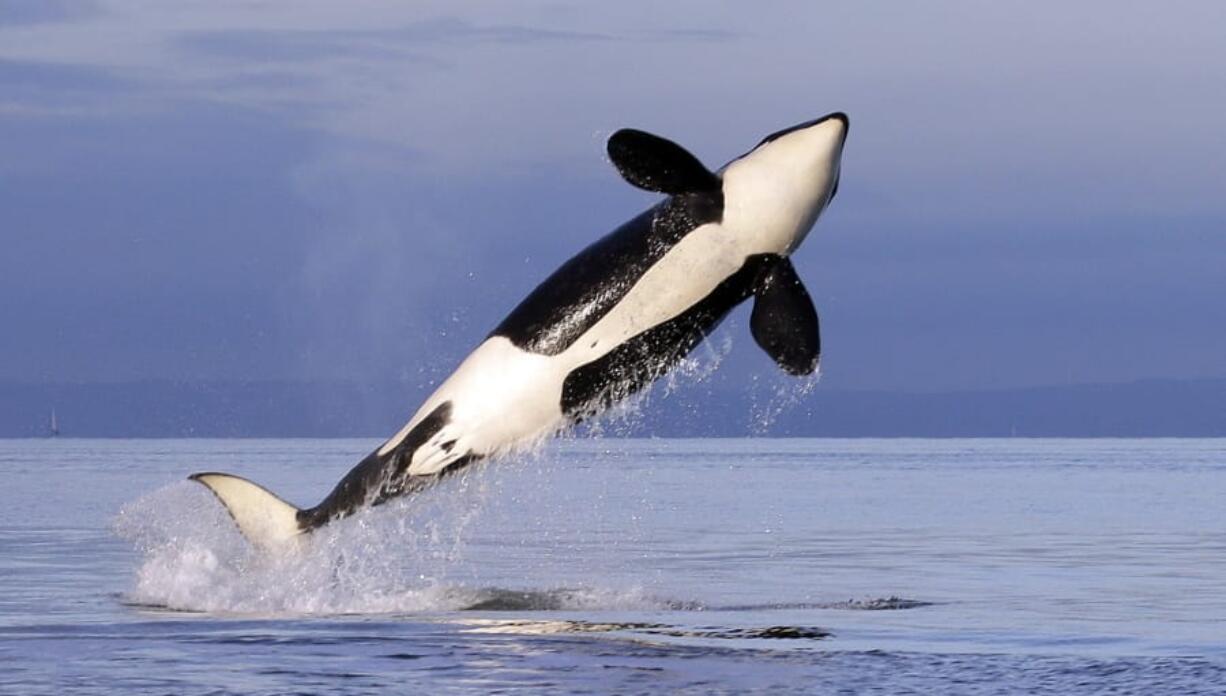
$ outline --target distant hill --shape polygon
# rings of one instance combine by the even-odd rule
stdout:
[[[1149,380],[1118,384],[1096,384],[938,393],[826,390],[820,386],[771,418],[771,399],[729,386],[730,380],[692,385],[666,397],[656,393],[636,408],[632,416],[615,418],[603,428],[611,435],[664,436],[993,437],[1226,437],[1226,380]],[[48,433],[50,411],[54,408],[64,437],[383,437],[400,427],[425,395],[424,388],[393,384],[375,386],[336,382],[196,382],[148,381],[101,384],[36,384],[0,381],[0,437],[41,437]]]
[[[1226,380],[1181,381],[1169,380],[1147,380],[1121,384],[1097,384],[941,393],[837,392],[820,395],[806,412],[784,412],[773,428],[778,435],[964,437],[1226,437]]]

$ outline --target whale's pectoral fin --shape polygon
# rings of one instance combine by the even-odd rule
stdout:
[[[719,191],[723,187],[719,177],[706,168],[695,156],[679,145],[667,139],[642,131],[631,129],[622,129],[613,134],[608,140],[607,149],[609,157],[625,180],[635,186],[646,190],[673,195],[687,193]]]
[[[769,356],[787,372],[794,375],[812,374],[818,367],[820,352],[819,320],[810,296],[789,260],[784,257],[761,276],[755,290],[755,300],[751,316],[751,330],[756,342]]]
[[[189,478],[200,483],[210,489],[230,514],[244,537],[254,545],[266,550],[282,549],[286,543],[303,532],[298,519],[299,510],[264,488],[243,478],[226,474],[209,472],[193,474]]]

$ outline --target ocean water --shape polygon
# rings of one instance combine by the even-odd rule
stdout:
[[[0,440],[0,694],[555,693],[1051,693],[1173,694],[1226,693],[1226,440],[632,440],[606,439],[555,441],[535,453],[477,467],[435,489],[332,525],[284,557],[253,553],[208,491],[184,478],[194,471],[221,470],[248,476],[297,503],[313,504],[376,442],[355,440]]]

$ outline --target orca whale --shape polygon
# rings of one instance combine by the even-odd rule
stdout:
[[[316,507],[299,509],[245,478],[219,473],[197,473],[189,477],[209,488],[226,508],[245,537],[258,547],[271,548],[354,512],[422,489],[475,461],[521,447],[602,411],[666,373],[704,339],[733,307],[753,297],[750,329],[756,343],[784,370],[795,375],[811,374],[818,368],[820,345],[818,314],[789,259],[838,190],[841,157],[849,123],[846,114],[834,113],[771,134],[749,151],[713,173],[681,145],[633,128],[616,131],[606,143],[609,158],[627,183],[667,197],[570,258],[515,307],[418,409],[404,427],[356,465]]]

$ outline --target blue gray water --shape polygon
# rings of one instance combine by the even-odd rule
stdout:
[[[2,441],[0,454],[0,693],[136,694],[454,692],[658,692],[781,691],[839,693],[1226,693],[1226,440],[597,440],[557,441],[534,454],[478,468],[415,499],[398,502],[331,527],[286,558],[254,555],[207,491],[182,479],[195,470],[221,470],[247,475],[299,504],[315,502],[375,442],[338,440]]]

